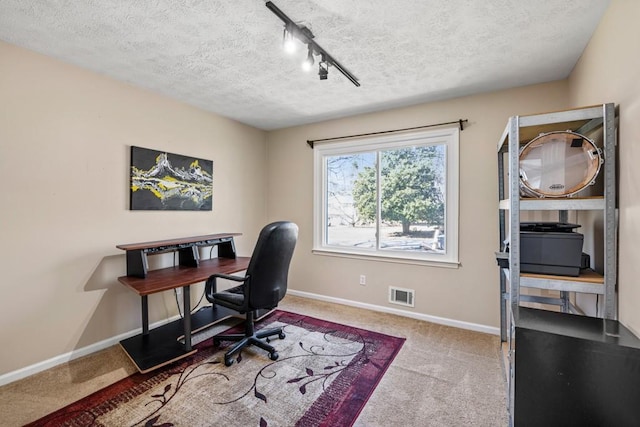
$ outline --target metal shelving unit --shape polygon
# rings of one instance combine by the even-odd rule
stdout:
[[[520,230],[520,211],[558,211],[560,221],[566,221],[568,211],[602,211],[604,215],[604,273],[600,276],[594,273],[577,277],[551,276],[532,274],[520,274],[520,233],[509,233],[508,268],[503,268],[501,277],[505,312],[509,305],[517,305],[527,297],[519,293],[521,287],[558,290],[565,292],[589,293],[602,295],[604,299],[603,317],[609,319],[616,318],[615,289],[616,280],[615,197],[615,112],[613,103],[565,111],[525,116],[515,116],[510,118],[498,145],[500,229],[500,243],[504,242],[507,237],[507,230]],[[519,160],[520,146],[544,132],[569,130],[579,133],[596,130],[602,128],[602,148],[604,160],[603,170],[599,173],[604,177],[603,194],[589,197],[545,198],[522,198],[520,194],[520,179]],[[505,157],[509,159],[505,170]],[[507,312],[502,317],[507,321]]]
[[[514,116],[510,118],[497,146],[498,158],[500,248],[508,238],[509,252],[498,252],[497,257],[508,261],[507,267],[501,267],[500,281],[501,293],[501,339],[508,344],[507,362],[510,414],[513,414],[515,382],[514,323],[513,311],[523,302],[559,305],[561,312],[583,314],[571,299],[572,295],[583,293],[601,296],[603,303],[602,318],[616,320],[616,271],[617,267],[616,222],[616,162],[615,107],[613,103],[594,106],[563,111],[524,116]],[[593,271],[574,277],[520,273],[520,224],[522,211],[557,211],[559,222],[567,222],[569,212],[578,211],[601,212],[603,217],[602,260],[597,260],[603,267],[599,273]],[[520,171],[520,151],[522,146],[541,134],[556,131],[572,131],[582,135],[598,134],[597,146],[601,149],[604,162],[597,178],[600,184],[596,196],[553,198],[525,198],[521,196]],[[559,297],[555,297],[521,294],[521,288],[529,288],[559,291]]]

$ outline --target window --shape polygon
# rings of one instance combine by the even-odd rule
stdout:
[[[381,257],[402,262],[444,263],[458,265],[458,156],[459,132],[457,128],[434,131],[429,131],[319,144],[314,149],[315,188],[314,201],[314,252],[336,255],[362,257]]]

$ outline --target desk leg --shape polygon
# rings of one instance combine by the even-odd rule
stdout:
[[[142,323],[142,334],[144,335],[148,335],[149,333],[149,329],[148,306],[148,298],[145,294],[141,298]]]
[[[183,303],[184,317],[183,321],[184,325],[184,329],[185,351],[192,351],[191,334],[191,325],[190,290],[190,286],[183,286]]]

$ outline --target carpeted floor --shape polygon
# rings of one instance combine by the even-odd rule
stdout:
[[[379,426],[394,425],[417,426],[507,426],[506,399],[506,387],[500,357],[500,341],[498,337],[424,322],[407,318],[295,297],[287,296],[280,305],[280,309],[404,338],[406,342],[378,386],[356,422],[355,426]],[[4,426],[18,426],[39,418],[133,373],[135,369],[119,346],[113,347],[0,388],[0,424]]]

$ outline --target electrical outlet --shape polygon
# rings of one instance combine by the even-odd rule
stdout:
[[[360,275],[359,282],[359,284],[365,286],[366,284],[366,276],[364,275]]]

